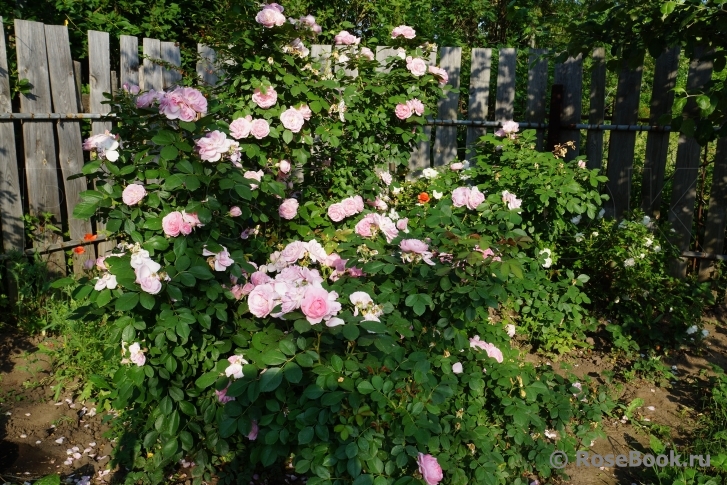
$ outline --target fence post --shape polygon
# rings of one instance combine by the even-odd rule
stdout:
[[[561,84],[554,84],[551,88],[551,97],[549,111],[548,134],[546,147],[548,151],[552,151],[559,142],[560,136],[560,131],[563,96],[564,86]]]

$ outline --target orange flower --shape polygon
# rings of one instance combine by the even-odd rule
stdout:
[[[81,246],[80,246],[73,248],[73,252],[78,255],[84,254],[85,252],[85,248]]]
[[[88,233],[84,235],[84,241],[94,241],[97,239],[97,235],[91,234],[92,233]]]
[[[425,192],[423,192],[418,195],[418,201],[423,204],[429,202],[430,198],[428,194]]]

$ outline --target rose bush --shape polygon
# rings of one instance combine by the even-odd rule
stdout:
[[[230,28],[216,47],[221,58],[230,60],[224,82],[203,94],[191,86],[157,93],[123,94],[112,101],[117,121],[118,158],[97,157],[83,167],[83,175],[97,182],[97,189],[86,191],[73,216],[103,218],[108,235],[122,240],[117,250],[98,259],[96,276],[82,279],[73,296],[84,301],[74,318],[102,322],[110,344],[106,357],[120,363],[112,374],[91,376],[106,407],[122,413],[114,427],[120,438],[113,462],[128,469],[127,482],[164,483],[167,471],[182,460],[195,462],[195,484],[226,471],[228,479],[246,483],[254,471],[288,463],[310,483],[399,484],[414,483],[526,483],[528,474],[551,475],[549,456],[556,448],[570,453],[596,436],[606,397],[586,388],[575,398],[570,383],[550,370],[523,364],[509,341],[515,333],[511,323],[494,321],[489,312],[513,301],[511,287],[528,287],[530,277],[544,272],[540,248],[520,225],[538,218],[473,178],[464,171],[455,178],[432,178],[441,195],[433,200],[424,191],[403,201],[407,189],[388,173],[389,167],[406,165],[412,144],[421,138],[423,119],[440,95],[447,74],[428,65],[413,29],[397,28],[403,54],[386,60],[388,70],[380,71],[361,46],[364,41],[345,31],[335,36],[342,47],[321,63],[306,58],[304,46],[316,36],[315,19],[284,22],[284,6],[243,4],[230,11]],[[402,120],[395,107],[411,100],[412,115]],[[359,70],[356,79],[335,68],[335,63]]]

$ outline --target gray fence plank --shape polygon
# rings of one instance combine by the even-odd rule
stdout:
[[[588,123],[596,125],[604,123],[606,77],[605,48],[599,47],[594,49],[593,54],[593,64],[591,74],[590,100],[589,107],[589,116]],[[587,168],[592,169],[601,168],[603,161],[603,152],[604,132],[601,130],[587,130],[586,146]]]
[[[30,214],[39,216],[44,213],[51,213],[57,226],[61,223],[61,209],[58,182],[58,172],[54,132],[52,123],[36,122],[25,122],[23,126],[23,134],[26,175],[28,191],[27,196]],[[42,23],[26,21],[15,19],[15,39],[17,55],[18,76],[29,80],[33,87],[31,93],[20,97],[21,113],[50,113],[52,109],[44,27]],[[65,255],[62,251],[48,254],[48,267],[51,273],[57,275],[66,275]],[[33,246],[42,248],[62,241],[62,235],[50,231],[46,231],[37,236]]]
[[[676,164],[673,182],[672,195],[668,218],[675,232],[672,236],[672,242],[681,251],[688,250],[691,242],[694,205],[696,197],[696,182],[698,177],[701,147],[694,138],[680,134],[678,143]],[[690,63],[687,81],[687,91],[699,89],[710,80],[713,66],[711,60],[699,60],[706,54],[704,50],[697,48]],[[687,259],[680,258],[673,263],[672,274],[678,277],[686,277]],[[692,117],[699,113],[699,109],[692,96],[684,107],[683,116]]]
[[[449,79],[448,83],[453,89],[447,93],[445,98],[439,101],[438,114],[438,119],[450,119],[454,120],[458,118],[459,93],[461,62],[461,47],[441,47],[440,67],[447,72]],[[457,157],[457,126],[438,126],[435,133],[434,154],[433,166],[445,166]]]
[[[24,192],[21,187],[18,170],[14,123],[0,123],[0,139],[2,143],[0,147],[0,224],[2,231],[3,250],[7,252],[12,250],[23,251],[25,242],[24,237],[23,208],[21,196]],[[0,29],[0,112],[12,112],[11,95],[9,80],[9,68],[7,60],[4,29]],[[0,16],[0,25],[3,25],[3,20]]]
[[[375,54],[375,58],[380,64],[377,70],[381,72],[387,72],[390,70],[387,69],[385,64],[388,57],[397,55],[397,49],[389,47],[380,46],[376,48]]]
[[[423,132],[425,139],[415,146],[411,154],[408,167],[409,171],[407,175],[407,180],[412,180],[421,175],[421,171],[425,168],[430,167],[431,163],[431,157],[430,153],[432,144],[431,143],[433,130],[431,126],[423,126]],[[436,48],[430,53],[429,63],[433,65],[436,63],[437,55],[437,50]]]
[[[503,121],[512,120],[514,115],[515,86],[516,66],[516,49],[512,48],[500,48],[499,53],[496,94],[495,113],[495,121]]]
[[[90,97],[89,102],[89,112],[104,114],[110,112],[110,105],[101,103],[105,100],[103,93],[111,93],[110,54],[109,33],[94,31],[88,31]],[[112,129],[112,122],[92,122],[92,134],[100,134]],[[114,241],[104,241],[97,245],[98,255],[104,255],[115,247]],[[100,221],[95,221],[96,231],[99,232],[105,230],[105,224]]]
[[[216,85],[220,76],[219,69],[217,65],[217,61],[216,52],[211,48],[203,44],[198,44],[198,54],[200,57],[196,65],[197,76],[201,83],[207,84],[212,86]]]
[[[610,199],[606,205],[606,216],[619,218],[630,208],[630,193],[635,144],[636,132],[612,131],[610,135],[607,171],[608,180],[607,189]],[[631,69],[625,63],[619,74],[612,124],[626,125],[637,124],[643,67]]]
[[[121,35],[120,38],[120,80],[122,86],[125,84],[140,86],[139,73],[138,42],[138,38],[134,36]]]
[[[54,112],[63,113],[73,112],[77,107],[76,87],[68,33],[66,26],[56,25],[45,25],[45,38],[48,57],[48,63]],[[58,156],[63,178],[66,209],[68,214],[72,214],[75,207],[80,201],[80,192],[87,190],[86,178],[67,180],[70,176],[81,173],[83,162],[82,139],[78,122],[58,120],[56,127],[58,142]],[[92,233],[90,220],[80,220],[71,217],[68,222],[70,239],[82,240],[85,234]],[[86,254],[73,254],[73,268],[75,274],[82,274],[84,270],[84,262],[88,259],[95,259],[94,247],[90,246],[86,250]]]
[[[468,112],[468,120],[486,120],[488,116],[492,49],[488,48],[473,48],[471,56],[471,67]],[[482,127],[468,126],[467,131],[466,148],[467,158],[475,156],[474,145],[478,142],[479,138],[486,134],[486,129]]]
[[[554,84],[559,84],[563,85],[563,100],[561,114],[561,122],[567,124],[575,124],[581,122],[582,105],[582,89],[583,67],[582,57],[580,53],[576,58],[570,57],[563,63],[556,65]],[[560,144],[572,140],[575,144],[575,150],[568,150],[565,160],[572,160],[580,154],[580,130],[572,130],[562,129],[560,132]]]
[[[647,136],[644,167],[642,177],[642,199],[641,208],[648,215],[658,217],[660,213],[659,209],[664,182],[664,175],[667,161],[670,133],[650,131]],[[673,47],[662,54],[656,61],[650,108],[649,124],[656,126],[663,115],[671,115],[671,110],[674,100],[673,88],[675,87],[679,63],[680,47]]]
[[[714,162],[713,180],[709,200],[709,207],[705,227],[704,241],[701,250],[709,254],[722,254],[724,250],[725,232],[727,224],[727,137],[722,137],[717,142],[716,152]],[[702,258],[699,265],[698,281],[706,281],[711,278],[714,268],[714,262]]]
[[[73,61],[74,78],[75,82],[76,92],[77,108],[77,112],[80,113],[84,112],[83,107],[81,91],[81,82],[82,72],[81,63],[77,61]]]
[[[162,66],[153,61],[161,58],[161,42],[157,39],[143,38],[143,52],[144,58],[140,73],[141,88],[147,91],[153,89],[158,91],[163,89],[163,81]]]
[[[546,57],[549,51],[546,49],[530,49],[528,63],[528,81],[526,111],[525,117],[526,121],[542,123],[546,121],[546,112],[547,110],[546,101],[548,85],[548,58]],[[537,129],[537,138],[536,149],[542,152],[543,146],[544,129]]]
[[[161,59],[170,64],[176,66],[181,66],[181,55],[179,46],[173,42],[161,42]],[[163,88],[166,89],[177,84],[182,80],[181,71],[165,68],[163,70]]]

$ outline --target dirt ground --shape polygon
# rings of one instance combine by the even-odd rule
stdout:
[[[59,473],[71,483],[78,485],[113,483],[115,472],[109,469],[110,454],[115,444],[103,435],[109,427],[102,420],[116,418],[96,409],[93,402],[76,402],[70,393],[55,399],[49,378],[52,364],[46,355],[37,352],[43,337],[29,338],[0,333],[0,481],[19,484],[52,473]],[[677,369],[673,380],[657,383],[636,379],[626,382],[610,382],[621,403],[628,403],[638,397],[644,401],[633,415],[643,422],[658,424],[666,440],[678,446],[688,444],[698,416],[699,383],[712,373],[711,363],[727,368],[727,313],[707,317],[705,327],[710,332],[703,346],[673,353],[664,359],[664,363]],[[529,354],[526,359],[534,364],[550,365],[562,375],[574,375],[586,385],[606,384],[608,371],[617,371],[619,364],[608,355],[594,351],[580,351],[558,361],[549,360]],[[604,419],[604,430],[608,439],[597,440],[590,449],[593,454],[628,454],[630,450],[649,451],[649,434],[643,427],[615,418]],[[583,467],[570,464],[565,468],[570,480],[541,480],[539,485],[554,484],[593,485],[641,484],[639,470],[632,468]]]

